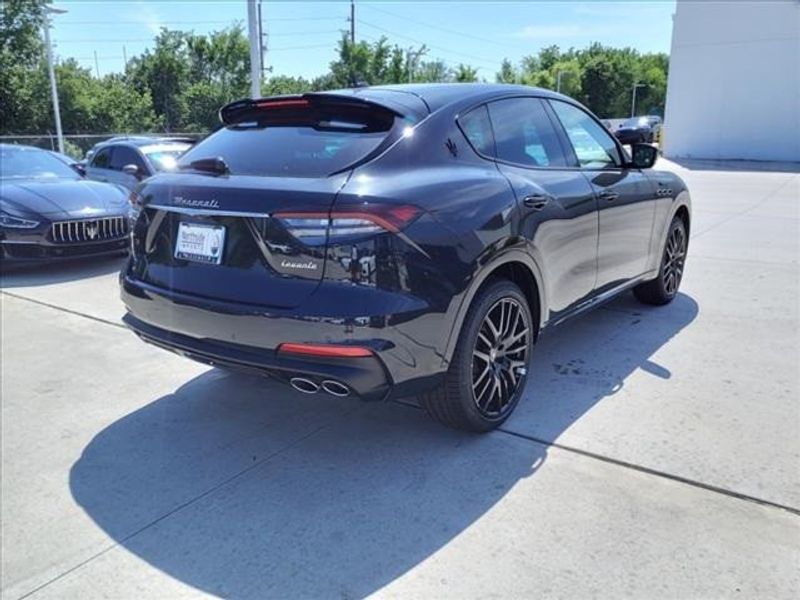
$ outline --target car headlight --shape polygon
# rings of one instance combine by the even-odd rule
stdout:
[[[40,224],[38,221],[17,217],[0,211],[0,227],[26,229],[31,229],[36,227]]]

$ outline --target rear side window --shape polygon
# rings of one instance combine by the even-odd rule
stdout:
[[[495,138],[497,158],[522,166],[537,167],[562,167],[567,164],[555,129],[541,100],[534,98],[513,98],[491,102],[488,106]]]
[[[483,105],[458,118],[458,123],[462,131],[475,150],[480,154],[492,157],[495,155],[494,140],[488,113],[485,105]]]
[[[360,160],[378,148],[404,121],[392,112],[371,106],[326,104],[316,105],[309,103],[302,108],[293,107],[288,110],[269,108],[247,112],[240,122],[226,126],[193,147],[179,159],[179,168],[201,158],[222,157],[233,175],[300,177],[323,177],[339,171]]]
[[[103,148],[96,153],[92,162],[92,167],[103,168],[109,168],[110,161],[111,155],[111,147],[106,147],[108,148]]]

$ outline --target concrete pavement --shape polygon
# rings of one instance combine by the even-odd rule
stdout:
[[[628,296],[556,330],[538,345],[527,395],[503,430],[486,436],[468,436],[435,426],[414,406],[305,396],[261,379],[207,369],[145,345],[118,324],[122,309],[115,292],[119,260],[29,271],[4,278],[2,301],[2,593],[4,598],[154,598],[208,595],[255,598],[364,597],[472,598],[481,597],[791,598],[800,593],[800,290],[798,278],[800,175],[791,172],[719,171],[665,164],[685,177],[693,194],[694,214],[689,260],[681,296],[670,306],[656,309],[639,305]]]

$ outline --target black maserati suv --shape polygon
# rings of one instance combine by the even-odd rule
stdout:
[[[690,224],[690,198],[684,183],[674,174],[649,170],[657,158],[654,147],[636,144],[629,155],[593,115],[569,97],[521,85],[433,84],[374,87],[238,101],[221,108],[222,128],[183,155],[175,172],[158,174],[142,183],[130,197],[136,211],[131,258],[120,279],[127,325],[145,341],[207,364],[269,374],[305,393],[383,399],[414,395],[432,416],[450,426],[475,431],[491,430],[507,418],[521,398],[536,340],[548,328],[629,289],[645,304],[666,304],[676,296],[685,262]]]

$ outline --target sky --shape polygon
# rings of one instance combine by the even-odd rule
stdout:
[[[555,44],[563,48],[582,48],[595,41],[614,46],[630,46],[642,52],[669,52],[675,0],[504,2],[480,1],[442,2],[356,1],[356,39],[374,42],[382,36],[404,48],[425,45],[430,48],[425,60],[440,59],[453,66],[463,62],[477,68],[479,77],[492,81],[504,57],[516,64],[525,55],[535,54],[539,48]],[[208,33],[239,22],[247,27],[247,0],[135,0],[53,0],[52,5],[69,12],[54,16],[52,35],[54,50],[59,59],[71,57],[100,75],[124,70],[124,56],[130,58],[152,46],[152,38],[162,27]],[[343,30],[349,31],[350,0],[332,0],[325,2],[262,0],[262,28],[267,37],[265,64],[273,75],[291,75],[309,78],[326,73]]]

